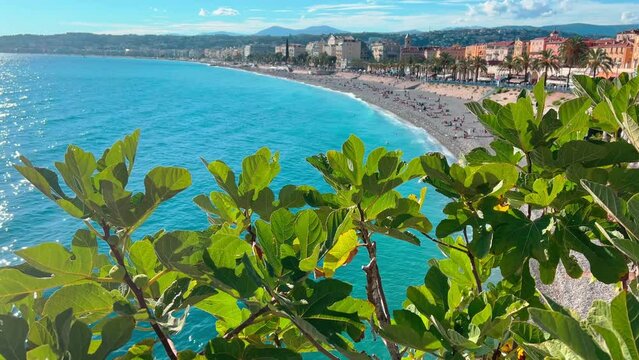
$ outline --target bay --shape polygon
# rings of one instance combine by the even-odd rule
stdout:
[[[210,67],[193,63],[113,58],[0,54],[0,264],[6,265],[20,262],[11,252],[46,240],[68,244],[74,231],[82,226],[32,188],[12,167],[19,155],[26,155],[35,165],[53,168],[53,163],[62,159],[68,144],[75,144],[97,154],[118,139],[138,128],[142,132],[134,176],[130,182],[133,189],[143,189],[143,175],[155,166],[183,166],[192,173],[194,185],[159,209],[136,235],[140,237],[163,228],[168,230],[205,228],[207,221],[191,200],[194,196],[212,191],[217,186],[200,161],[200,156],[208,160],[222,159],[239,172],[241,159],[264,146],[280,153],[282,171],[273,184],[276,189],[288,184],[309,184],[328,191],[321,177],[304,159],[309,156],[339,147],[350,134],[355,134],[364,140],[368,150],[378,146],[403,150],[407,159],[441,148],[429,141],[426,133],[402,123],[396,119],[348,95],[293,82],[234,70]],[[423,283],[428,258],[440,256],[433,244],[425,242],[419,247],[386,238],[379,238],[379,262],[389,303],[393,309],[401,308],[407,286]],[[213,319],[199,312],[192,312],[188,317],[187,330],[174,337],[178,349],[198,349],[215,334]],[[365,254],[360,254],[353,262],[338,272],[339,278],[354,284],[354,295],[365,298],[365,279],[361,268],[366,262]],[[429,190],[424,211],[434,224],[441,220],[446,199]],[[386,354],[380,340],[374,341],[369,336],[359,347],[384,358]],[[416,181],[400,189],[406,194],[417,194],[424,185]]]

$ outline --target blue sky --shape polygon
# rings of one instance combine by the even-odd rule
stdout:
[[[27,33],[46,34],[70,32],[86,32],[120,34],[166,34],[170,33],[193,34],[222,31],[251,34],[270,26],[277,25],[298,29],[318,25],[328,25],[348,31],[383,31],[424,30],[463,26],[534,25],[545,25],[578,22],[603,24],[639,23],[639,0],[359,0],[190,0],[0,0],[0,35]]]

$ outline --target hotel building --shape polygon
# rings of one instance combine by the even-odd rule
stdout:
[[[400,52],[400,46],[395,42],[387,40],[373,42],[370,46],[373,58],[377,61],[396,60],[399,58]]]
[[[302,45],[298,44],[288,44],[288,50],[289,58],[293,58],[303,53],[306,53],[306,47]],[[286,55],[286,49],[287,45],[286,44],[282,44],[275,47],[275,54],[279,53],[283,55]]]
[[[471,58],[478,57],[485,58],[486,56],[487,47],[486,44],[473,44],[475,45],[470,45],[466,47],[465,52],[465,57],[467,58]]]
[[[260,44],[255,44],[251,45],[246,45],[244,48],[244,57],[247,58],[251,56],[261,56],[271,54],[273,53],[274,47],[272,46]]]
[[[548,50],[555,55],[559,56],[559,52],[562,44],[568,39],[561,37],[557,31],[552,31],[548,37],[543,37],[532,39],[530,42],[529,50],[532,57],[538,56],[543,51]]]
[[[461,60],[465,58],[465,54],[466,50],[465,47],[463,47],[459,45],[454,45],[450,47],[446,47],[438,48],[437,50],[436,57],[439,58],[444,53],[446,53],[456,60]]]
[[[514,42],[513,49],[513,57],[520,57],[525,53],[529,53],[530,51],[529,49],[530,43],[526,41],[522,41],[518,39]]]
[[[514,42],[510,41],[503,41],[499,42],[493,42],[485,44],[486,48],[486,60],[489,64],[492,63],[500,63],[504,61],[507,56],[512,56],[514,53]]]
[[[404,41],[404,46],[400,50],[400,61],[407,61],[411,60],[418,61],[424,60],[425,56],[424,51],[426,50],[417,46],[413,46],[412,41],[410,34],[406,34]]]

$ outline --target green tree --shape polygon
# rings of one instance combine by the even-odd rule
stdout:
[[[515,72],[519,70],[519,65],[517,61],[511,56],[513,55],[509,55],[504,58],[504,59],[500,66],[500,70],[503,71],[507,71],[508,75],[508,79],[510,79],[513,72],[514,71]]]
[[[476,56],[471,59],[470,60],[470,66],[472,70],[474,73],[474,81],[478,81],[478,80],[480,73],[488,71],[487,70],[487,62],[483,57],[479,56]]]
[[[451,66],[455,64],[455,60],[449,53],[445,52],[442,52],[438,58],[438,62],[442,69],[444,73],[451,68]]]
[[[529,81],[529,71],[533,66],[533,60],[530,56],[528,52],[524,52],[521,56],[516,57],[515,60],[517,64],[519,69],[523,70],[524,74],[524,81],[527,82]]]
[[[470,63],[468,59],[465,58],[458,61],[458,71],[460,75],[461,80],[466,81],[468,77],[468,74],[470,70]]]
[[[561,45],[560,50],[560,55],[563,65],[568,67],[567,86],[570,82],[571,71],[573,67],[581,66],[585,63],[589,48],[582,38],[578,37],[573,37],[568,39]]]
[[[543,50],[538,57],[533,60],[533,68],[544,73],[542,79],[545,86],[549,72],[557,72],[560,68],[559,61],[559,57],[549,50]]]
[[[590,49],[587,55],[586,62],[588,66],[592,72],[592,76],[595,77],[600,70],[608,73],[611,71],[614,65],[613,61],[602,48],[598,48],[596,49]]]
[[[71,145],[54,171],[36,166],[24,157],[16,169],[45,196],[81,225],[66,247],[58,243],[43,243],[15,251],[24,263],[0,268],[0,356],[9,359],[106,359],[128,343],[135,328],[148,335],[117,359],[165,357],[175,359],[301,359],[302,353],[317,352],[330,359],[367,359],[377,356],[355,346],[370,331],[387,346],[388,358],[496,359],[533,358],[633,359],[639,357],[638,333],[639,323],[639,284],[632,272],[639,260],[639,171],[633,164],[639,162],[639,79],[623,75],[613,81],[574,75],[576,97],[548,110],[543,78],[532,91],[524,90],[514,103],[502,105],[488,99],[466,105],[494,137],[489,149],[476,148],[454,163],[438,152],[404,160],[402,151],[379,148],[367,151],[360,139],[351,135],[338,150],[330,150],[306,159],[325,179],[324,191],[303,184],[271,188],[280,171],[279,155],[263,147],[234,166],[219,160],[202,162],[215,181],[214,191],[193,198],[210,222],[204,229],[139,233],[140,228],[156,209],[192,184],[188,170],[172,167],[156,167],[147,173],[141,185],[131,185],[139,135],[136,131],[97,156]],[[405,241],[417,247],[426,242],[437,247],[442,254],[429,262],[423,284],[403,284],[407,295],[401,309],[392,309],[386,300],[389,282],[381,276],[378,259],[382,255],[376,245],[382,241]],[[619,285],[620,293],[608,304],[596,301],[587,317],[579,319],[540,292],[529,268],[532,262],[540,263],[538,280],[551,285],[560,263],[570,277],[581,278],[585,272],[573,254],[585,257],[594,282]],[[174,335],[192,327],[186,315],[194,307],[216,318],[210,329],[213,338],[201,349],[187,350],[171,342]],[[419,179],[449,200],[443,209],[443,220],[433,226],[422,211],[432,205],[423,186],[419,194],[403,195],[402,185]],[[353,296],[353,286],[338,278],[359,251],[368,260],[360,273],[366,284],[365,299]],[[155,343],[166,355],[154,354]]]

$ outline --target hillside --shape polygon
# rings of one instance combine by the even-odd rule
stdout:
[[[130,55],[157,56],[157,50],[201,50],[213,48],[237,47],[249,44],[267,44],[272,46],[286,42],[287,35],[275,36],[251,35],[236,36],[223,34],[190,36],[162,35],[101,35],[85,33],[69,33],[56,35],[22,35],[0,36],[0,52],[19,53],[87,54],[100,55]],[[413,44],[421,46],[449,46],[455,44],[466,45],[485,42],[520,39],[525,40],[548,35],[548,29],[532,28],[496,28],[490,29],[483,28],[479,29],[464,29],[442,30],[413,34]],[[366,42],[370,42],[380,39],[389,39],[402,44],[405,34],[401,33],[351,33],[354,37]],[[321,39],[324,35],[293,34],[289,38],[292,43],[304,43]],[[574,36],[574,33],[561,33],[565,36]]]
[[[617,25],[595,25],[579,23],[572,23],[574,24],[555,25],[542,27],[542,28],[550,31],[555,30],[562,32],[569,32],[578,34],[582,36],[596,36],[614,37],[617,33],[628,30],[639,28],[639,24]]]
[[[346,32],[329,26],[314,26],[303,29],[292,29],[278,26],[274,26],[263,30],[254,35],[261,36],[277,36],[300,35],[324,35],[336,33],[344,33]]]

